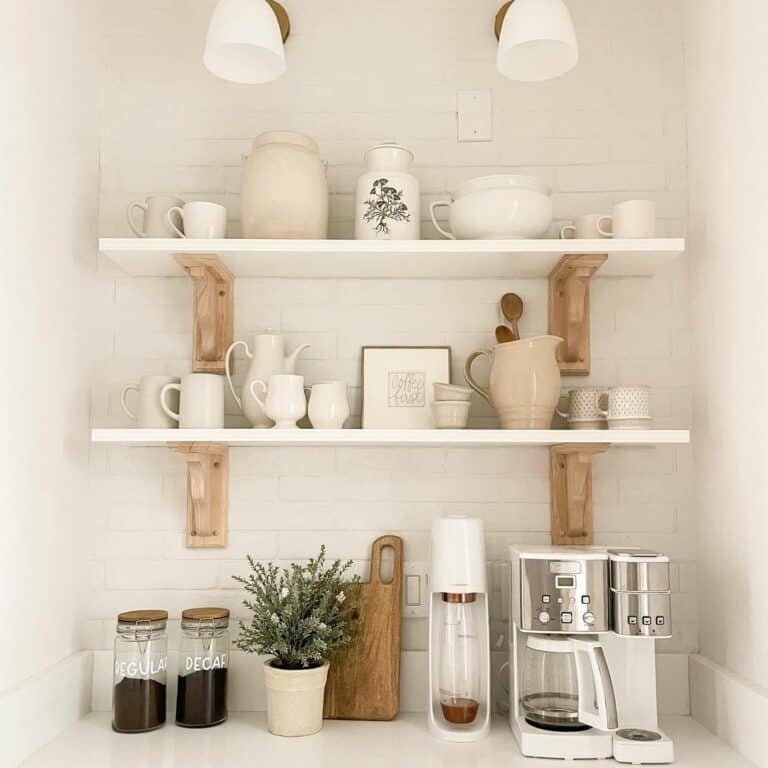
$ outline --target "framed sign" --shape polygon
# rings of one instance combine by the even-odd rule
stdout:
[[[432,385],[436,382],[450,382],[451,350],[448,346],[433,347],[362,347],[362,428],[367,429],[428,429],[434,426],[431,406],[434,398]]]

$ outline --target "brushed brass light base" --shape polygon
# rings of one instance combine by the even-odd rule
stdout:
[[[281,33],[284,44],[290,35],[290,20],[286,9],[276,0],[267,0],[267,2],[275,14],[277,18]]]
[[[495,19],[494,29],[497,40],[500,39],[500,35],[505,17],[509,8],[512,4],[513,0],[510,0],[501,7],[496,16]]]

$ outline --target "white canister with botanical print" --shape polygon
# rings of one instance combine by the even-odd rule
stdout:
[[[415,240],[420,239],[420,192],[418,180],[409,172],[414,156],[408,149],[394,143],[376,145],[366,152],[367,171],[358,179],[356,195],[355,238],[363,240]]]

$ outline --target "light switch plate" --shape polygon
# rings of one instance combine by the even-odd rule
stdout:
[[[458,91],[457,96],[458,142],[485,142],[493,140],[492,92],[488,90],[480,90],[478,91]]]
[[[429,590],[428,569],[426,563],[405,563],[403,570],[403,592],[402,615],[406,618],[422,618],[427,616],[428,598]]]

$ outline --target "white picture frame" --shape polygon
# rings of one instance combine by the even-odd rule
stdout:
[[[418,347],[405,347],[370,346],[362,348],[362,429],[429,429],[434,427],[432,404],[434,397],[433,386],[434,382],[449,382],[451,369],[451,350],[450,346]]]

